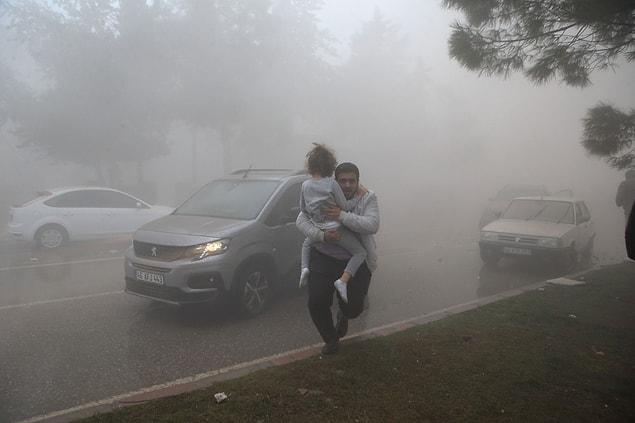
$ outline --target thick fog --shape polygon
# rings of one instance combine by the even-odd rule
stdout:
[[[185,14],[200,13],[199,19],[214,19],[214,11],[195,2],[156,3],[122,2],[123,11],[111,13],[113,30],[126,40],[112,52],[105,43],[88,44],[83,38],[46,21],[46,15],[27,32],[22,1],[4,9],[1,56],[7,81],[16,81],[37,98],[63,82],[72,94],[55,92],[60,97],[104,95],[103,108],[92,111],[113,117],[76,116],[83,131],[38,128],[36,143],[9,118],[2,127],[0,210],[5,221],[9,205],[28,200],[36,190],[63,185],[106,185],[126,189],[154,203],[176,205],[207,181],[244,166],[301,168],[311,142],[318,141],[333,147],[340,161],[353,161],[361,167],[362,182],[379,194],[383,213],[382,236],[415,236],[399,223],[419,220],[417,239],[424,243],[429,237],[470,236],[484,202],[506,183],[543,184],[553,191],[568,188],[589,203],[597,221],[600,247],[619,248],[608,240],[620,237],[621,213],[614,203],[614,192],[623,175],[596,158],[589,157],[580,144],[585,109],[603,101],[628,110],[635,95],[635,74],[633,64],[592,75],[593,86],[581,90],[554,82],[538,87],[517,74],[509,78],[481,77],[462,68],[447,56],[448,25],[461,16],[433,2],[401,1],[391,2],[329,1],[311,11],[280,0],[269,10],[254,2],[254,13],[273,14],[283,28],[258,28],[266,38],[261,51],[254,51],[255,40],[232,40],[233,51],[205,44],[205,37],[214,37],[214,29]],[[116,154],[96,166],[64,153],[84,143],[108,144],[111,138],[117,149],[128,148],[137,159],[122,162]],[[135,92],[111,107],[108,89],[118,89],[116,78],[130,78],[121,83]],[[262,64],[234,80],[231,73],[223,73],[224,63],[240,67],[240,60]],[[192,19],[190,32],[176,25],[161,27],[167,20]],[[110,68],[96,68],[94,62],[105,57],[119,61]],[[60,21],[59,13],[68,13],[42,2],[41,6]],[[210,98],[216,92],[241,98],[216,102]],[[68,53],[65,67],[46,55]],[[66,137],[64,143],[52,142],[50,151],[42,137]],[[130,127],[126,134],[109,134],[108,130],[117,125]],[[60,46],[62,37],[69,50],[42,51],[47,45]],[[73,74],[54,81],[65,70],[77,75],[78,87],[72,87]],[[283,31],[306,30],[291,41]],[[185,66],[161,70],[172,59]],[[155,19],[153,30],[139,30],[148,20]],[[283,19],[298,17],[294,27]],[[194,33],[197,24],[208,33]],[[232,109],[200,112],[213,107]],[[74,124],[65,115],[62,125]],[[218,74],[207,73],[220,67]],[[163,87],[170,93],[156,92]]]
[[[296,209],[257,228],[270,238],[252,241],[268,251],[242,259],[241,264],[210,260],[208,254],[231,256],[232,231],[255,227],[226,216],[188,215],[173,225],[147,231],[150,238],[131,245],[131,232],[150,219],[99,240],[64,243],[64,233],[34,228],[42,249],[29,239],[12,239],[8,233],[19,207],[45,190],[69,186],[112,187],[138,197],[125,207],[130,220],[157,209],[168,220],[172,209],[146,206],[136,199],[174,208],[210,181],[238,169],[304,169],[306,154],[316,141],[332,148],[340,162],[355,162],[361,171],[360,183],[377,193],[382,222],[376,237],[379,262],[368,293],[370,307],[351,323],[349,334],[398,322],[563,274],[538,261],[504,260],[501,266],[488,266],[479,252],[479,220],[490,199],[507,184],[541,185],[553,193],[568,190],[589,205],[596,235],[593,256],[581,266],[624,261],[624,212],[615,205],[616,191],[625,174],[588,154],[582,145],[584,115],[601,101],[628,112],[635,106],[635,65],[631,62],[591,74],[592,85],[580,90],[555,81],[537,86],[518,73],[507,78],[482,76],[463,68],[447,54],[451,23],[463,16],[441,7],[441,0],[251,0],[99,0],[0,0],[0,421],[16,421],[135,391],[315,344],[321,341],[307,310],[306,290],[298,288],[297,260],[303,236],[295,228]],[[268,292],[291,281],[280,297],[263,295],[250,319],[240,319],[213,301],[228,298],[244,309],[253,298],[246,287],[254,273]],[[276,254],[293,269],[268,285],[267,274],[278,274],[260,261]],[[88,233],[100,225],[129,222],[103,211],[109,217],[81,222]],[[182,299],[205,300],[204,307],[174,307]],[[156,251],[165,247],[177,255],[162,262]],[[223,273],[233,286],[220,286]],[[296,243],[294,251],[277,250]]]

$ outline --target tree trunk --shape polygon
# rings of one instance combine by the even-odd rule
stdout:
[[[105,178],[100,162],[98,162],[94,164],[94,166],[95,174],[99,185],[106,185]]]
[[[226,174],[230,173],[233,169],[232,168],[232,142],[234,134],[229,128],[223,128],[220,132],[220,140],[222,151],[222,157],[223,173]]]
[[[223,173],[226,174],[230,173],[232,170],[232,164],[231,145],[231,138],[222,138],[221,140],[223,164]]]
[[[191,130],[192,136],[192,155],[191,159],[192,181],[192,185],[196,187],[197,173],[197,155],[198,135],[198,131],[195,127]]]
[[[107,168],[108,172],[109,186],[115,188],[121,188],[121,171],[117,163],[110,163]]]
[[[136,164],[136,171],[137,181],[140,186],[144,184],[144,169],[143,162],[141,161],[137,161]]]

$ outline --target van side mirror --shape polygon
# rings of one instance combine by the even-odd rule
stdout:
[[[282,224],[286,223],[295,222],[300,211],[300,207],[299,206],[295,206],[287,210],[280,218],[280,223]]]

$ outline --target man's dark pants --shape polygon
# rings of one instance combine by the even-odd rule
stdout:
[[[308,286],[309,294],[308,304],[310,315],[324,342],[330,342],[335,340],[337,336],[332,317],[331,307],[335,290],[334,283],[342,274],[348,262],[339,260],[321,253],[312,247],[310,257]],[[371,274],[365,261],[347,285],[348,303],[344,303],[338,296],[339,305],[345,317],[351,319],[360,315],[363,310],[365,298],[370,284]]]

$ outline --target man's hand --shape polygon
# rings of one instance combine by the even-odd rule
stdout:
[[[322,211],[327,219],[335,221],[339,221],[340,217],[341,209],[336,205],[328,202],[328,206],[323,207]]]
[[[337,243],[341,238],[341,234],[336,230],[329,230],[324,232],[324,241],[328,243]]]

